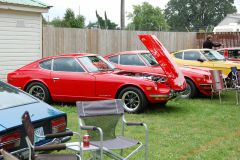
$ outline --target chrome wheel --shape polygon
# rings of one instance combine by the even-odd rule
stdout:
[[[186,90],[182,92],[181,98],[189,98],[189,97],[191,93],[192,92],[191,87],[188,83],[186,89]]]
[[[126,110],[132,112],[139,108],[141,102],[140,99],[139,95],[136,92],[132,91],[126,91],[122,96],[122,100],[125,104],[127,108],[125,108]]]
[[[46,95],[45,91],[41,86],[35,85],[31,87],[28,92],[30,92],[28,93],[39,99],[43,101],[45,100]]]

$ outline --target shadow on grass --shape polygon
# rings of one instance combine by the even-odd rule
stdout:
[[[150,105],[145,109],[144,113],[149,114],[153,114],[168,113],[175,113],[186,112],[185,108],[175,106],[171,105],[162,106],[154,105]]]

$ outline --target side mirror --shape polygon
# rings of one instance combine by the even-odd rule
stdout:
[[[201,58],[200,58],[198,59],[197,60],[197,61],[202,62],[206,61],[205,60]]]

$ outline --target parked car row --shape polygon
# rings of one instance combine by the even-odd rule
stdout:
[[[209,71],[215,69],[223,70],[224,74],[230,76],[231,72],[230,68],[234,66],[240,67],[237,62],[226,61],[225,57],[231,55],[230,50],[218,51],[206,49],[192,49],[179,51],[169,54],[168,52],[155,36],[149,35],[140,35],[139,38],[148,50],[144,50],[128,51],[108,54],[104,58],[95,54],[80,53],[66,54],[44,58],[36,61],[8,74],[8,85],[0,80],[0,115],[1,119],[0,126],[0,147],[16,154],[23,155],[26,149],[25,136],[21,125],[20,116],[26,111],[30,112],[35,128],[34,132],[44,134],[64,132],[67,128],[67,118],[66,114],[48,105],[51,101],[58,102],[75,102],[79,100],[88,100],[121,99],[125,104],[125,111],[132,113],[137,113],[141,112],[147,107],[149,103],[164,105],[170,100],[178,96],[185,97],[195,97],[200,93],[208,96],[212,96],[212,78]],[[36,145],[43,145],[47,143],[54,143],[63,141],[67,141],[70,137],[64,137],[56,141],[52,139],[47,140],[34,138]],[[9,114],[14,117],[12,121],[8,121]]]
[[[46,102],[54,101],[57,102],[75,102],[78,100],[88,100],[111,99],[117,98],[123,100],[126,105],[125,109],[127,112],[134,113],[141,112],[147,107],[148,103],[156,103],[165,104],[169,100],[177,96],[178,94],[186,89],[186,83],[181,71],[178,68],[171,58],[169,54],[165,52],[162,45],[159,45],[160,42],[152,36],[148,35],[142,35],[140,38],[158,62],[164,72],[150,72],[134,71],[120,70],[113,66],[112,64],[102,57],[94,54],[67,54],[45,58],[34,62],[8,74],[8,83],[20,88],[25,91]],[[157,52],[151,52],[153,50],[157,50]],[[149,45],[146,41],[151,42]]]
[[[209,71],[213,69],[219,69],[227,76],[231,76],[231,67],[234,66],[240,67],[240,64],[228,61],[217,51],[208,49],[191,49],[174,52],[170,55],[161,43],[155,36],[147,35],[140,35],[139,38],[148,50],[128,51],[108,54],[104,58],[98,55],[81,53],[69,54],[64,54],[45,58],[34,62],[8,74],[8,83],[13,85],[48,103],[52,101],[59,102],[75,102],[78,100],[95,100],[116,98],[121,99],[125,102],[126,106],[125,110],[131,113],[135,113],[143,111],[149,103],[162,104],[166,104],[168,100],[172,99],[179,95],[185,98],[191,98],[195,97],[200,93],[207,96],[211,96],[212,92],[211,86],[212,84],[212,78]]]
[[[28,111],[34,124],[34,132],[39,135],[63,132],[67,129],[67,118],[66,114],[56,109],[45,103],[50,101],[63,102],[75,102],[79,100],[89,100],[112,99],[118,98],[123,100],[125,104],[125,109],[127,112],[134,113],[140,112],[147,107],[148,103],[156,103],[165,104],[169,100],[175,97],[186,89],[186,82],[181,72],[160,43],[154,36],[146,35],[141,35],[140,39],[149,50],[152,55],[161,67],[161,72],[145,72],[121,70],[118,69],[103,57],[93,54],[75,53],[77,54],[67,54],[49,57],[36,61],[8,74],[8,85],[0,80],[0,115],[1,119],[0,124],[0,147],[8,151],[18,155],[18,157],[24,157],[27,151],[24,132],[21,121],[21,115],[26,111]],[[59,139],[43,139],[34,137],[35,145],[43,145],[49,143],[53,143],[67,141],[70,137],[66,137]],[[9,122],[9,114],[13,117]],[[152,43],[148,44],[149,40]],[[21,90],[28,92],[28,94]]]

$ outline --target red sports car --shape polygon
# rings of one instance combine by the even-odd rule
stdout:
[[[112,54],[110,54],[104,57],[104,58],[108,60],[118,68],[123,70],[128,71],[151,73],[155,73],[164,74],[164,72],[159,64],[149,51],[142,50],[138,50],[136,51],[128,51]],[[211,75],[208,68],[204,68],[187,66],[185,67],[180,67],[181,71],[182,71],[188,85],[186,91],[182,93],[182,97],[185,98],[189,97],[190,98],[197,96],[198,92],[208,96],[212,95],[211,90],[211,83],[212,85]]]
[[[52,101],[67,102],[75,102],[79,100],[87,100],[110,99],[116,98],[121,99],[126,103],[125,110],[132,113],[140,112],[146,107],[148,103],[166,103],[169,99],[174,98],[176,92],[180,92],[186,89],[186,83],[181,73],[176,66],[164,53],[159,41],[154,36],[148,35],[140,35],[140,39],[145,43],[152,43],[151,46],[154,51],[154,55],[159,57],[164,64],[162,69],[167,71],[168,75],[167,77],[161,74],[155,74],[135,72],[130,72],[117,70],[112,64],[100,56],[93,54],[67,54],[45,58],[34,62],[8,74],[8,81],[9,83],[22,89],[44,101],[48,102]],[[168,87],[170,83],[172,87]]]
[[[233,48],[222,48],[217,50],[219,53],[223,55],[226,59],[231,61],[235,61],[239,62],[240,60],[240,47],[235,47]]]

